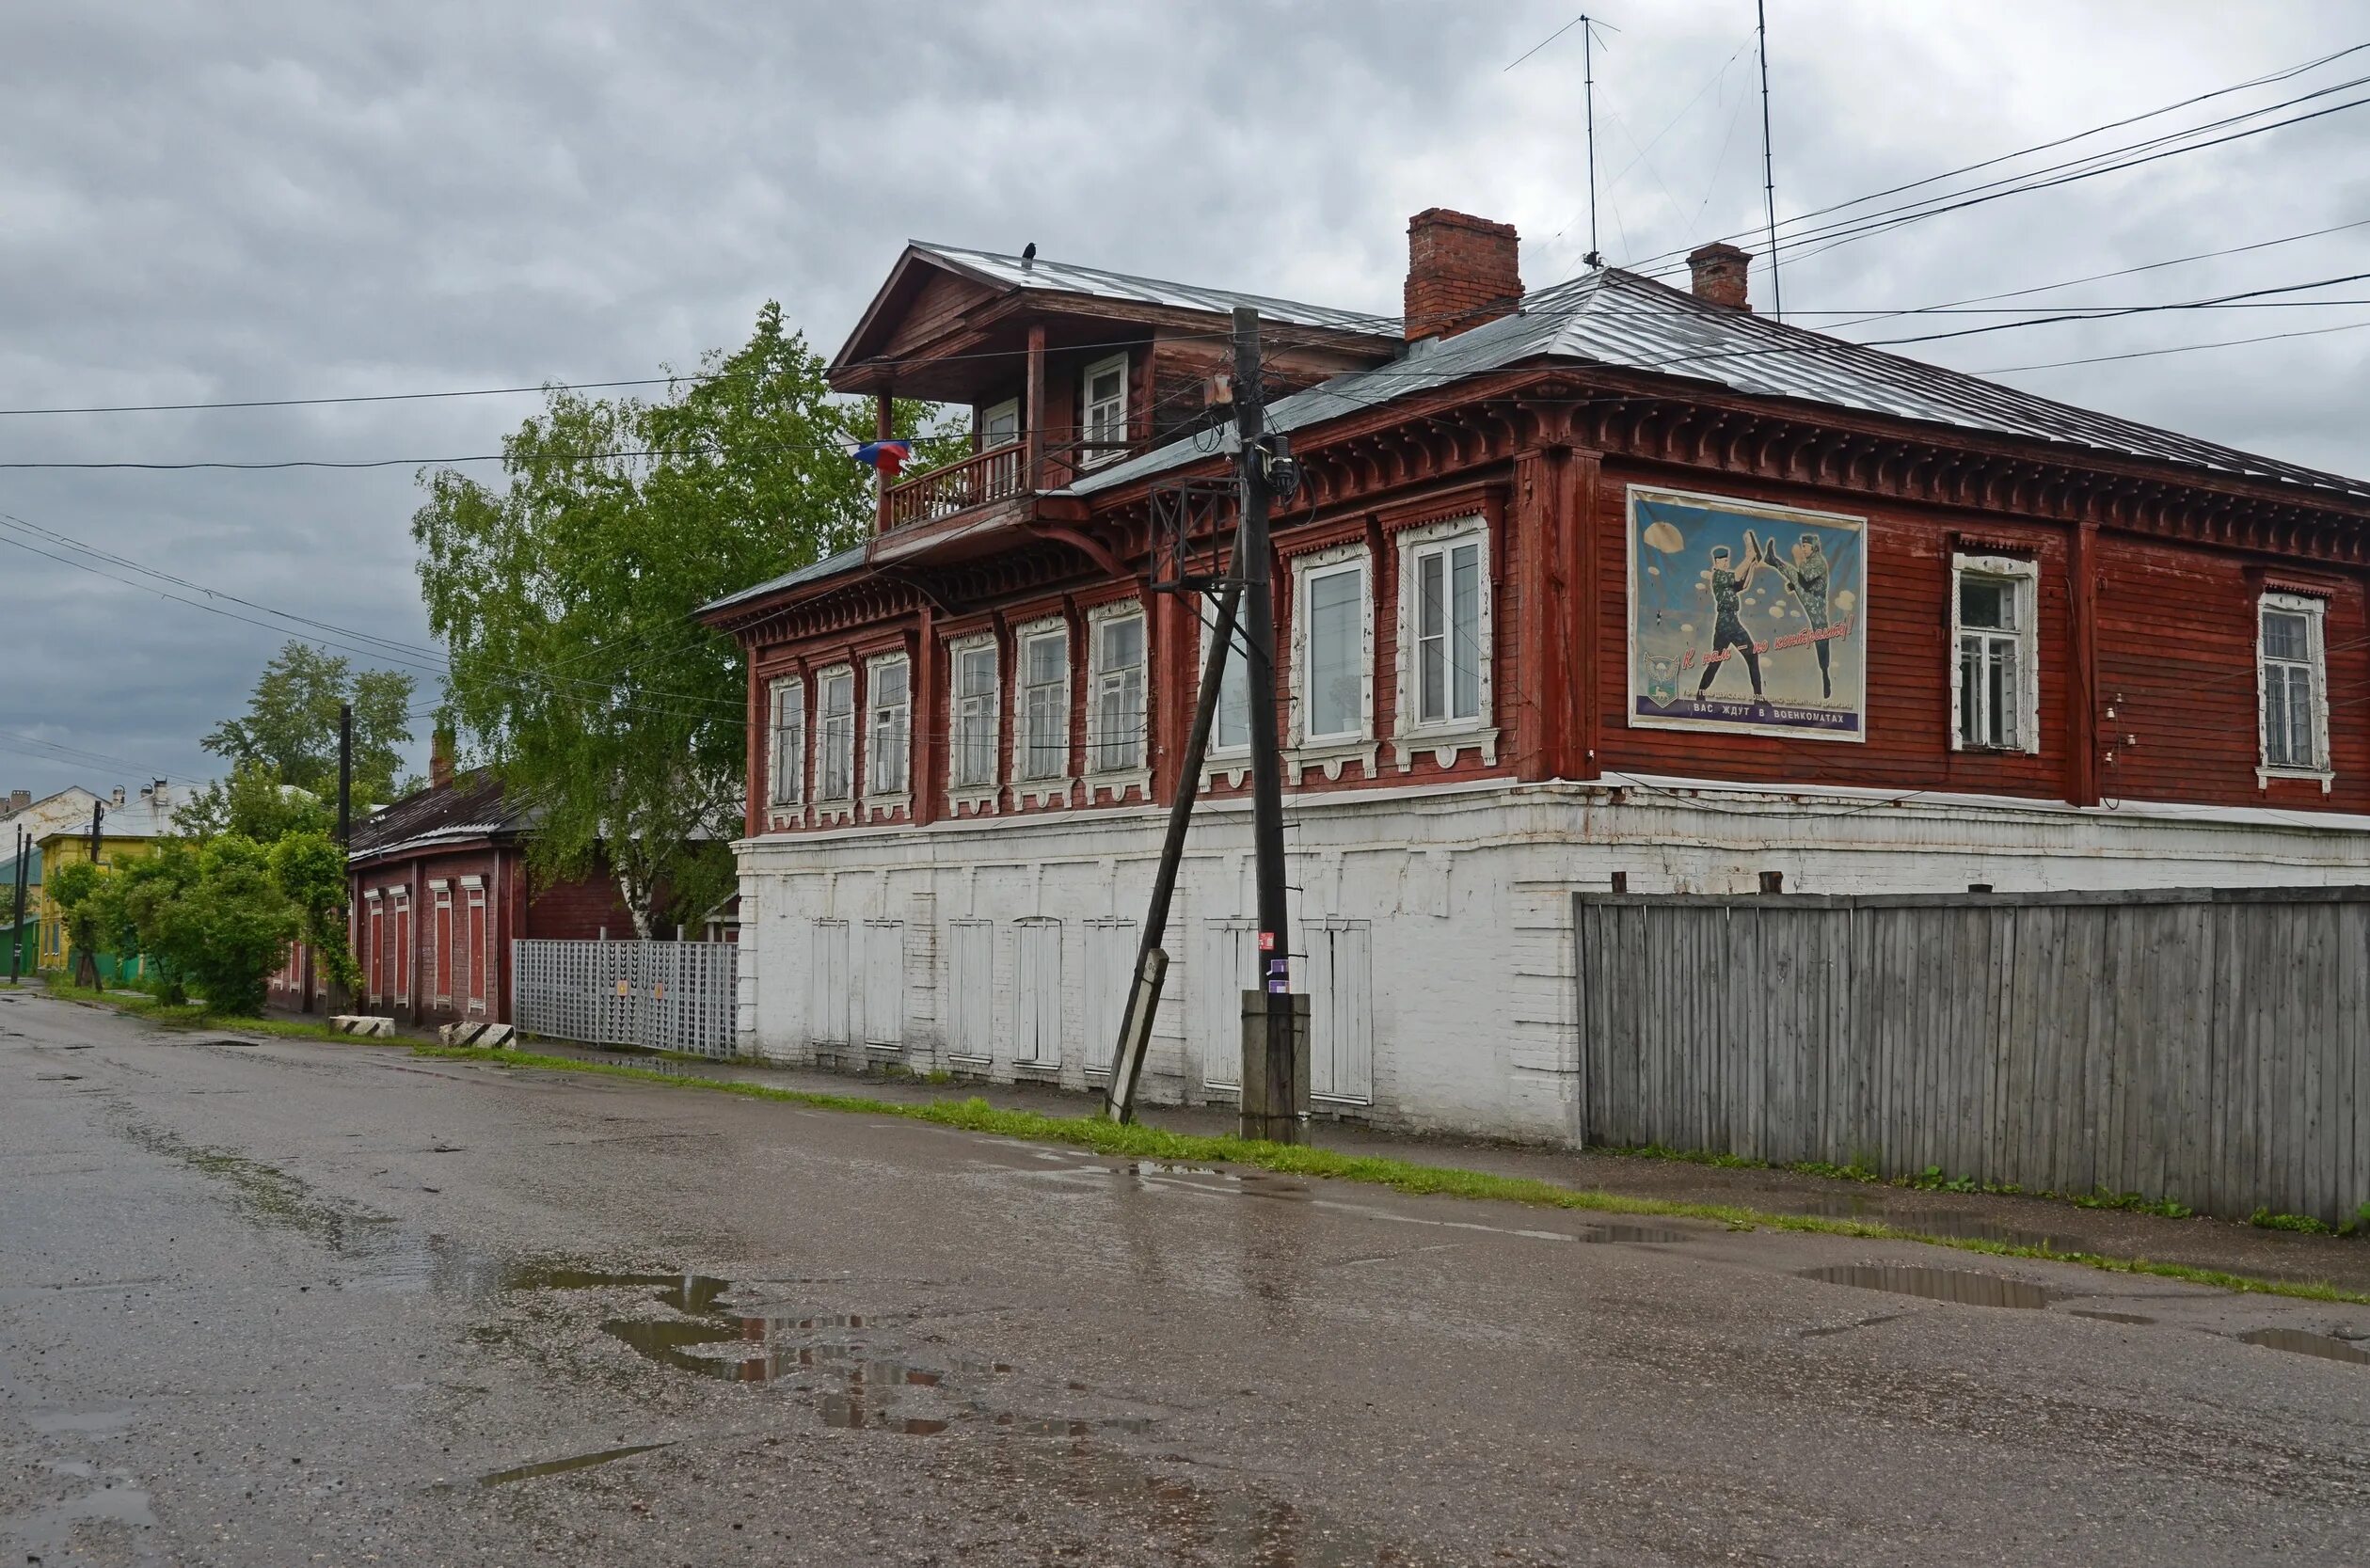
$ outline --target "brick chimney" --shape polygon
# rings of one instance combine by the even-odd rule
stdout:
[[[429,771],[431,786],[443,789],[452,784],[453,776],[453,735],[449,729],[439,728],[433,733]]]
[[[1748,271],[1751,254],[1726,242],[1712,242],[1691,252],[1687,258],[1692,273],[1692,292],[1698,299],[1721,307],[1749,311]]]
[[[30,789],[14,789],[9,792],[7,810],[11,814],[28,809],[32,799]]]
[[[1409,266],[1404,291],[1405,336],[1410,341],[1435,337],[1449,337],[1515,312],[1522,295],[1517,230],[1511,226],[1436,207],[1414,215],[1408,225]]]

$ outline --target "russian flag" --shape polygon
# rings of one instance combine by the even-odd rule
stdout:
[[[884,479],[894,480],[912,454],[912,442],[902,439],[887,439],[865,443],[857,447],[851,454],[856,460],[875,467]]]

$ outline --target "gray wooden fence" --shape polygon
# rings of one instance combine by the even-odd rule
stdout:
[[[513,1022],[519,1033],[605,1045],[622,1045],[721,1057],[736,1053],[736,944],[679,942],[518,940],[514,942]]]
[[[2025,895],[1708,897],[1579,894],[1575,912],[1583,1134],[1590,1143],[1720,1150],[1777,1162],[1859,1162],[1892,1175],[1928,1170],[2067,1194],[2137,1193],[2236,1217],[2260,1208],[2342,1222],[2370,1196],[2370,888]]]

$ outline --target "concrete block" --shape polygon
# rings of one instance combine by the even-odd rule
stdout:
[[[331,1020],[333,1027],[340,1033],[366,1037],[391,1037],[394,1032],[394,1022],[391,1017],[362,1015],[336,1015]]]
[[[486,1022],[456,1022],[441,1025],[438,1037],[444,1045],[492,1048],[506,1046],[513,1042],[514,1027],[508,1023]]]

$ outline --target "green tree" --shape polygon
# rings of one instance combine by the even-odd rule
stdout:
[[[701,604],[862,541],[872,518],[872,471],[850,460],[851,442],[873,435],[872,408],[830,394],[821,360],[768,303],[748,343],[729,355],[713,351],[660,401],[588,399],[560,388],[505,443],[506,487],[497,490],[450,469],[422,477],[429,496],[412,523],[430,626],[451,652],[447,708],[513,793],[540,809],[531,863],[543,877],[583,876],[604,858],[641,936],[696,920],[731,892],[743,788],[745,691],[734,643],[690,620]],[[965,438],[927,430],[928,404],[898,404],[896,429],[917,439],[916,466],[951,455]]]
[[[107,910],[102,888],[108,879],[97,865],[84,860],[63,863],[47,875],[46,897],[57,908],[67,942],[77,954],[95,957],[103,948]]]
[[[174,814],[174,825],[183,833],[204,840],[223,832],[236,832],[267,844],[292,832],[335,831],[334,804],[308,789],[279,782],[269,765],[256,761],[237,765],[229,778],[213,781]],[[370,799],[357,786],[358,802]]]
[[[412,738],[408,717],[417,682],[410,673],[386,670],[353,671],[348,658],[292,640],[265,665],[243,716],[224,721],[200,744],[229,761],[234,772],[259,768],[272,783],[294,786],[323,800],[334,800],[338,779],[340,707],[347,702],[354,705],[354,795],[357,801],[383,802],[393,798],[401,764],[400,747]]]
[[[167,840],[120,876],[122,917],[136,935],[137,950],[155,958],[171,986],[200,997],[212,1012],[247,1017],[262,1011],[268,975],[280,966],[302,924],[300,911],[275,878],[266,848],[246,836],[226,832],[201,845],[183,839]]]
[[[315,963],[334,985],[351,989],[361,979],[348,943],[347,897],[347,860],[345,852],[326,831],[314,830],[287,832],[269,846],[268,863],[274,882],[294,909],[299,925],[297,938],[312,949]]]

